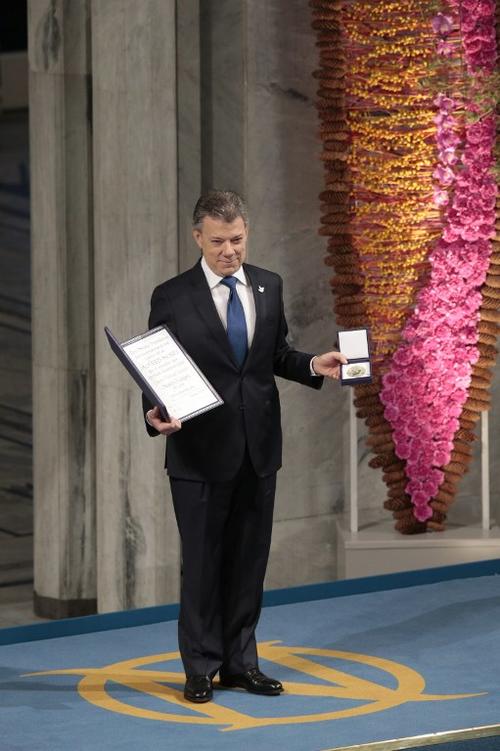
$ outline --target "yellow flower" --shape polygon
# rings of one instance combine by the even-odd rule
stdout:
[[[420,82],[433,76],[430,64],[435,52],[435,38],[430,24],[431,4],[421,0],[358,0],[345,5],[342,15],[344,52],[351,63],[346,69],[345,82],[346,119],[351,138],[347,158],[353,210],[350,217],[350,230],[362,277],[366,311],[372,335],[375,358],[381,363],[394,349],[397,336],[414,302],[415,292],[430,249],[438,236],[440,217],[432,201],[432,174],[436,160],[432,96]]]

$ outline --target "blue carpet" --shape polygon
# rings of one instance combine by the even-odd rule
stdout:
[[[500,616],[499,577],[492,576],[266,608],[263,612],[258,632],[262,670],[282,679],[288,691],[280,697],[259,697],[236,691],[216,691],[214,703],[190,705],[182,700],[183,673],[176,651],[176,621],[10,645],[0,647],[0,751],[85,751],[89,748],[152,751],[159,749],[237,751],[274,751],[276,747],[294,751],[320,751],[352,745],[500,723]],[[443,751],[491,750],[500,747],[496,738],[442,745]]]

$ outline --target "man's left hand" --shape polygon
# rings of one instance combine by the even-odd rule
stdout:
[[[312,368],[317,375],[325,376],[334,379],[339,379],[340,375],[340,368],[341,364],[347,364],[348,360],[341,352],[333,351],[317,356],[315,356],[312,361]]]

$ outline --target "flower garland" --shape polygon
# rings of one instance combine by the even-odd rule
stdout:
[[[412,306],[426,267],[426,257],[439,229],[440,213],[433,204],[428,184],[431,179],[435,156],[432,96],[421,85],[422,78],[429,75],[429,64],[433,54],[433,35],[421,12],[421,0],[402,3],[371,0],[356,3],[331,0],[311,0],[320,56],[320,69],[313,74],[321,81],[317,105],[320,117],[327,190],[321,194],[323,217],[320,233],[329,237],[327,262],[336,272],[331,282],[336,299],[334,307],[339,325],[350,328],[369,324],[374,352],[374,381],[371,385],[355,387],[357,415],[365,419],[369,429],[368,441],[375,455],[369,465],[383,469],[390,496],[385,505],[396,513],[407,506],[403,484],[405,462],[395,455],[392,428],[383,416],[384,407],[379,398],[380,377],[397,345],[402,325]]]
[[[494,346],[500,320],[500,247],[494,234],[495,208],[500,200],[492,173],[495,127],[496,49],[494,0],[407,0],[310,0],[320,55],[318,102],[327,186],[322,195],[322,234],[329,237],[326,263],[336,270],[332,282],[338,324],[345,327],[370,325],[374,347],[374,384],[356,388],[355,405],[369,427],[368,443],[376,455],[369,465],[382,468],[389,495],[384,505],[394,513],[398,530],[407,533],[443,528],[447,511],[456,494],[458,481],[470,462],[473,428],[481,410],[489,408],[488,391],[496,352]]]
[[[470,443],[476,438],[472,431],[481,411],[489,408],[489,390],[497,352],[494,346],[500,329],[500,295],[499,291],[500,283],[500,257],[497,234],[489,243],[492,249],[489,259],[488,275],[481,288],[482,300],[479,312],[480,319],[477,326],[479,359],[472,368],[471,381],[466,402],[460,418],[460,428],[455,435],[451,463],[444,467],[445,480],[435,500],[429,502],[432,508],[445,512],[454,499],[458,481],[472,459]],[[460,22],[464,35],[464,45],[467,52],[466,61],[469,87],[466,98],[474,118],[487,116],[495,110],[495,105],[498,101],[498,74],[494,69],[495,53],[499,48],[499,8],[496,9],[496,43],[493,15],[494,3],[472,3],[477,15],[471,18],[467,13],[471,8],[470,3],[448,2],[460,15]],[[475,34],[482,37],[487,43],[475,49]],[[496,206],[498,215],[500,197],[497,191]],[[482,25],[481,18],[489,17],[486,24]],[[498,132],[500,119],[496,117],[496,127]]]
[[[432,97],[420,83],[429,73],[429,63],[434,52],[428,25],[420,13],[422,1],[408,0],[404,3],[382,0],[358,0],[344,5],[342,20],[345,52],[351,62],[345,76],[345,97],[351,146],[347,160],[351,177],[351,197],[355,207],[350,223],[355,255],[358,259],[362,293],[366,311],[365,324],[370,327],[375,365],[382,372],[397,343],[398,335],[413,303],[429,250],[437,234],[439,217],[430,197],[428,186],[435,160]]]
[[[445,231],[429,257],[431,268],[430,279],[419,295],[416,308],[405,326],[401,343],[383,380],[381,399],[385,406],[385,416],[392,426],[396,455],[406,460],[405,474],[408,479],[405,490],[411,499],[413,516],[420,522],[425,522],[434,515],[430,503],[436,497],[445,478],[444,467],[452,474],[461,476],[464,466],[454,452],[454,436],[461,427],[459,419],[469,395],[473,366],[479,359],[477,326],[482,298],[480,289],[486,278],[495,230],[497,185],[490,171],[494,163],[495,115],[487,114],[477,121],[465,125],[465,145],[461,159],[457,155],[457,147],[460,143],[454,112],[462,105],[448,97],[440,94],[435,101],[438,107],[436,138],[440,163],[433,174],[438,184],[433,198],[439,205],[447,207]],[[450,45],[445,36],[462,21],[463,44],[468,73],[473,77],[479,66],[482,76],[492,72],[496,61],[496,48],[493,4],[488,0],[465,0],[462,8],[454,1],[455,18],[440,13],[434,20],[434,27],[440,35],[438,53],[448,56]],[[488,399],[481,392],[476,394],[476,412],[488,408]],[[463,104],[467,112],[477,112],[477,105],[467,99]],[[446,190],[454,186],[451,202]]]

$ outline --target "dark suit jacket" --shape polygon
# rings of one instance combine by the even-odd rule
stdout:
[[[282,441],[279,397],[274,374],[316,388],[321,388],[323,379],[310,374],[311,355],[293,350],[286,341],[288,331],[283,309],[282,280],[277,274],[244,263],[244,270],[252,286],[256,312],[256,322],[253,342],[243,367],[239,368],[234,359],[227,335],[219,316],[199,261],[193,268],[157,286],[152,295],[149,328],[165,323],[197,364],[224,400],[224,405],[184,423],[182,429],[167,439],[166,466],[170,475],[177,478],[208,481],[227,481],[234,477],[241,465],[246,445],[255,470],[260,477],[273,473],[281,466]],[[143,399],[144,412],[153,406]],[[146,423],[149,435],[159,434]]]

